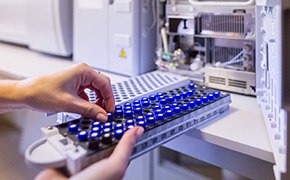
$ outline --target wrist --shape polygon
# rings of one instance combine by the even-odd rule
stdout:
[[[21,81],[4,80],[0,82],[0,88],[1,86],[0,93],[0,112],[3,112],[15,109],[17,109],[25,107],[25,105],[23,101],[23,95],[21,91],[21,89],[18,85],[18,83]]]
[[[32,93],[33,88],[33,84],[30,79],[26,79],[28,80],[23,80],[15,82],[14,88],[12,93],[14,97],[17,97],[13,100],[19,105],[20,108],[27,108],[31,107],[29,105],[31,100],[33,96],[33,91]]]

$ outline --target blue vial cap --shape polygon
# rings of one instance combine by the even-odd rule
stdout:
[[[137,124],[137,126],[140,126],[144,128],[145,131],[146,127],[147,126],[145,121],[138,121]]]
[[[68,132],[71,133],[77,133],[78,131],[78,125],[76,124],[70,124],[68,127]]]
[[[137,116],[136,120],[137,122],[140,121],[144,121],[144,116]]]
[[[194,100],[196,105],[200,106],[202,104],[202,100],[199,98],[198,98]]]
[[[130,106],[125,106],[124,108],[124,112],[128,110],[132,110],[132,107]]]
[[[83,131],[79,132],[77,137],[79,141],[86,141],[88,138],[88,132],[86,131]]]
[[[143,101],[148,101],[150,100],[146,97],[144,97],[140,100]]]
[[[188,104],[183,103],[181,106],[181,108],[183,111],[187,111],[189,108]]]
[[[167,100],[165,99],[160,99],[159,102],[162,106],[163,105],[167,104]]]
[[[99,127],[92,127],[91,130],[91,132],[100,132],[101,130],[101,128]]]
[[[112,123],[110,122],[106,122],[105,124],[104,122],[103,128],[112,128]]]
[[[110,128],[104,128],[102,133],[104,134],[109,133],[111,133],[112,129]]]
[[[154,109],[152,110],[161,109],[161,107],[158,103],[157,105],[155,105],[151,108]]]
[[[150,106],[150,102],[148,101],[142,101],[142,106],[145,107],[149,107]]]
[[[126,112],[125,110],[124,117],[127,118],[132,118],[133,117],[133,113],[132,110],[127,110]]]
[[[191,89],[187,91],[188,96],[193,96],[194,94],[194,90],[191,90]]]
[[[181,108],[177,106],[178,107],[175,107],[173,108],[173,112],[177,114],[180,113],[181,113]]]
[[[126,120],[125,124],[127,125],[125,126],[134,125],[134,120],[132,119],[128,119],[129,120]]]
[[[219,91],[215,91],[214,93],[214,97],[217,98],[221,97],[220,96],[220,92]]]
[[[130,102],[126,102],[125,104],[124,102],[124,107],[131,106],[131,103]]]
[[[156,124],[156,120],[154,116],[149,116],[151,117],[147,117],[147,124],[154,125]]]
[[[90,134],[90,139],[92,139],[99,138],[101,134],[99,134],[101,133],[96,131],[95,133],[95,131]]]
[[[122,106],[120,105],[116,105],[115,108],[115,110],[122,110]]]
[[[161,92],[159,92],[157,93],[156,94],[157,97],[165,95]]]
[[[114,126],[114,130],[119,129],[123,129],[124,128],[123,123],[116,123]]]
[[[168,98],[167,96],[167,100],[169,103],[173,103],[175,99],[174,98],[173,96],[169,96]]]
[[[210,92],[207,96],[210,101],[214,100],[214,95],[211,93]]]
[[[123,111],[121,110],[116,110],[115,112],[115,116],[118,118],[122,118],[123,116]]]
[[[178,107],[179,106],[178,103],[172,103],[171,107],[173,110],[174,107]]]
[[[151,112],[147,112],[146,114],[146,118],[153,116],[154,118],[154,114]]]
[[[181,93],[182,98],[185,99],[189,96],[188,95],[186,91],[185,91]]]
[[[102,123],[98,121],[96,121],[92,123],[92,127],[100,127],[101,128]]]
[[[154,110],[155,115],[156,114],[164,112],[160,109],[158,109]]]
[[[130,129],[134,128],[134,125],[130,125],[126,126],[126,131]]]
[[[203,96],[202,98],[202,102],[205,103],[209,102],[208,101],[208,100],[207,96]]]
[[[133,102],[133,106],[137,104],[140,104],[140,101],[138,100],[134,100]]]
[[[114,132],[114,137],[119,140],[120,140],[124,133],[123,129],[116,129]]]
[[[133,110],[135,115],[142,114],[142,108],[140,107],[135,107],[134,110]]]
[[[165,111],[165,116],[168,117],[172,117],[173,115],[173,114],[172,110],[169,110]]]
[[[107,114],[108,117],[108,121],[112,121],[113,119],[113,113],[109,112]]]
[[[170,106],[166,105],[168,106],[164,106],[163,110],[166,111],[167,110],[171,110],[171,106]]]
[[[164,120],[164,114],[162,113],[158,113],[156,117],[157,120],[162,121]]]
[[[156,101],[157,99],[155,95],[150,95],[149,98],[150,101]]]
[[[162,99],[164,99],[164,96],[159,96],[157,97],[159,101]]]
[[[195,88],[195,84],[193,83],[189,83],[188,86],[189,89],[194,89]]]
[[[141,104],[133,104],[133,108],[140,107],[142,107]]]
[[[194,100],[190,100],[192,101],[188,101],[190,102],[188,103],[191,109],[195,108],[196,106],[196,104]]]
[[[181,95],[180,94],[176,94],[175,93],[174,98],[176,101],[181,100]]]

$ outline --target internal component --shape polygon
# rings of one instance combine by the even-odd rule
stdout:
[[[250,5],[241,7],[235,6],[221,6],[218,8],[209,5],[201,6],[195,6],[186,1],[168,1],[162,5],[166,7],[159,12],[161,17],[159,26],[161,30],[161,36],[158,44],[159,48],[157,53],[158,59],[156,63],[160,69],[169,71],[201,79],[210,87],[222,89],[245,94],[255,95],[255,6]],[[218,82],[212,79],[222,79],[223,83]],[[233,86],[232,80],[236,86]]]

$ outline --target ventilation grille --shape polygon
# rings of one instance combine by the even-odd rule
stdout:
[[[226,85],[226,79],[224,78],[213,76],[209,76],[209,82],[211,83],[223,85]]]
[[[228,81],[228,86],[231,87],[246,89],[247,89],[247,82],[245,81],[236,80],[232,79],[228,79],[214,76],[209,76],[209,83],[222,85],[226,85],[227,84],[226,81]]]
[[[213,54],[213,58],[214,62],[226,62],[230,60],[240,53],[243,49],[241,48],[237,48],[223,47],[215,46],[214,49]],[[241,61],[240,63],[236,63],[235,65],[241,66],[243,65]]]
[[[245,32],[245,15],[222,15],[206,14],[202,14],[201,17],[201,23],[202,33],[204,33],[204,31],[223,32],[224,33],[237,33],[244,34]]]
[[[247,82],[246,81],[242,81],[238,80],[228,79],[228,86],[240,88],[245,89],[247,89]]]

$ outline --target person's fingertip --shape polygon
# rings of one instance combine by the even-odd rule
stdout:
[[[115,112],[115,108],[113,106],[112,108],[108,108],[108,112],[113,112],[111,113]]]
[[[108,118],[107,115],[106,115],[102,113],[98,113],[96,119],[97,119],[103,122],[107,121]]]
[[[144,130],[144,128],[142,127],[138,127],[137,132],[136,130],[136,135],[139,137],[143,134]]]
[[[115,110],[115,103],[113,102],[110,102],[106,103],[106,110],[110,112],[114,112]]]

